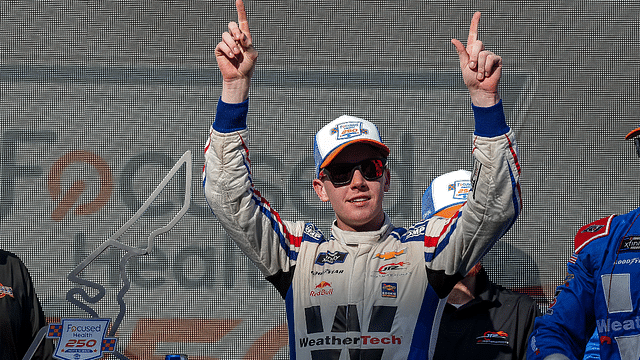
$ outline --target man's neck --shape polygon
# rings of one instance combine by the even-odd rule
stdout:
[[[475,294],[476,280],[475,276],[468,276],[456,284],[449,295],[447,299],[447,303],[452,304],[459,305],[463,305],[467,303],[475,298]]]

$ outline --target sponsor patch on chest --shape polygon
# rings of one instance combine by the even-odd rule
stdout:
[[[640,236],[627,236],[622,239],[620,243],[620,247],[619,250],[622,251],[640,251]]]
[[[312,289],[309,295],[312,297],[323,296],[328,295],[332,295],[334,291],[330,283],[326,281],[322,281]]]
[[[13,298],[14,296],[12,287],[6,286],[2,286],[4,285],[0,284],[0,298],[2,298],[6,296],[9,296]]]
[[[410,263],[405,261],[386,263],[380,266],[377,270],[373,271],[371,276],[379,278],[380,277],[395,277],[406,276],[411,274],[409,267]]]
[[[476,338],[476,343],[484,345],[504,345],[509,346],[509,336],[507,332],[503,331],[486,331],[480,336]]]
[[[407,250],[407,248],[406,247],[399,250],[394,250],[386,252],[377,253],[373,256],[374,260],[376,258],[384,260],[390,260],[402,255],[406,254]]]
[[[381,295],[382,297],[391,298],[397,298],[397,293],[398,287],[397,283],[386,283],[386,282],[381,284]]]
[[[328,264],[343,263],[347,257],[348,253],[344,252],[334,251],[335,252],[330,251],[326,252],[322,252],[316,257],[315,264],[323,266],[323,265]]]

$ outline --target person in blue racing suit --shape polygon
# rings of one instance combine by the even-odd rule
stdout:
[[[533,332],[529,340],[527,359],[532,360],[582,359],[588,342],[596,330],[601,359],[639,360],[640,356],[640,287],[636,282],[640,277],[640,207],[622,215],[611,215],[581,227],[575,237],[575,250],[567,265],[567,275],[563,284],[557,287],[555,297],[545,315],[536,319]],[[634,139],[636,150],[640,157],[640,127],[627,134],[626,139]]]

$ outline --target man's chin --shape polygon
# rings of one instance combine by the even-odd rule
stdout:
[[[373,231],[377,230],[381,227],[385,217],[380,218],[383,220],[377,220],[377,216],[368,216],[356,217],[352,216],[352,217],[343,223],[356,231]],[[350,215],[356,215],[355,213]]]

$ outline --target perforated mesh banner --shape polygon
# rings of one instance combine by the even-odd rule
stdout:
[[[48,321],[94,315],[119,321],[117,351],[128,358],[157,359],[168,353],[186,353],[193,359],[288,359],[286,323],[283,300],[226,235],[204,200],[201,181],[203,149],[222,86],[213,51],[229,21],[237,19],[234,3],[230,1],[163,1],[91,2],[69,1],[0,1],[0,247],[18,255],[29,268]],[[565,265],[573,249],[573,236],[580,226],[613,213],[624,213],[638,206],[639,160],[623,135],[640,124],[638,76],[640,68],[639,3],[635,1],[312,1],[245,1],[254,42],[260,53],[250,95],[249,125],[252,133],[252,160],[255,185],[285,220],[311,220],[327,231],[334,214],[312,191],[313,163],[312,136],[323,124],[345,113],[376,122],[390,150],[391,188],[385,199],[385,210],[397,226],[408,226],[420,218],[420,198],[432,178],[450,170],[470,169],[473,116],[451,37],[465,41],[473,11],[481,10],[480,40],[505,59],[501,91],[508,123],[517,134],[522,168],[523,211],[515,225],[483,260],[491,278],[502,285],[530,293],[544,310],[565,274]],[[101,247],[122,230],[121,247]],[[186,207],[186,212],[169,231],[159,233]],[[154,199],[149,199],[164,179],[168,183]],[[134,249],[149,249],[145,256]]]

